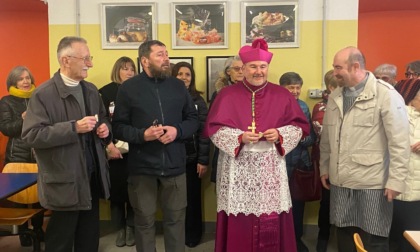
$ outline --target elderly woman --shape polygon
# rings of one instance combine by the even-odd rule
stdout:
[[[35,88],[33,76],[27,67],[21,66],[17,66],[10,71],[6,82],[9,95],[3,97],[0,101],[0,131],[9,138],[6,149],[5,158],[5,164],[10,163],[36,163],[34,152],[21,138],[22,126],[25,118],[28,102]],[[41,241],[43,240],[43,232],[42,228],[43,220],[43,213],[32,218],[32,224]],[[30,236],[26,234],[19,236],[20,240],[22,246],[30,246],[33,244]],[[18,227],[21,229],[28,229],[28,222]]]
[[[238,55],[233,57],[229,57],[225,62],[224,66],[224,70],[216,81],[215,84],[215,88],[216,90],[212,95],[210,103],[214,100],[217,94],[222,88],[233,84],[237,82],[242,81],[244,77],[243,74],[242,68],[243,64],[239,56]]]
[[[381,79],[386,82],[387,82],[392,85],[395,86],[397,82],[396,80],[397,72],[397,68],[395,65],[389,64],[381,64],[375,69],[373,73],[377,79]]]
[[[184,62],[179,62],[172,67],[172,76],[184,81],[185,85],[188,90],[197,110],[199,118],[199,127],[196,133],[194,133],[193,137],[185,141],[185,144],[187,156],[186,175],[187,185],[187,202],[185,228],[185,244],[189,247],[194,247],[198,245],[201,239],[203,230],[202,225],[201,179],[207,171],[207,167],[209,163],[209,154],[210,138],[202,138],[202,133],[207,116],[208,110],[205,102],[201,95],[203,93],[196,89],[195,78],[195,73],[190,63]]]
[[[212,95],[210,102],[210,109],[212,103],[216,97],[218,92],[223,88],[238,82],[242,81],[244,77],[242,68],[243,64],[241,59],[238,54],[237,56],[230,57],[226,60],[224,66],[224,70],[216,81],[215,86],[216,91]],[[217,167],[219,149],[215,147],[213,155],[212,162],[211,181],[216,183]]]
[[[128,148],[122,149],[123,145],[118,149],[120,141],[113,143],[111,142],[107,147],[107,151],[110,168],[111,197],[110,195],[111,209],[111,219],[114,225],[118,230],[116,241],[116,246],[119,247],[135,245],[134,228],[134,213],[128,198],[127,183],[128,173],[127,162]],[[114,64],[111,74],[111,78],[112,82],[99,89],[104,105],[110,118],[112,119],[113,111],[118,90],[122,83],[136,74],[136,69],[134,61],[131,58],[123,56],[118,59]]]

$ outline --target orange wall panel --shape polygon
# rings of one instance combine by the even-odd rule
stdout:
[[[392,11],[374,12],[360,13],[358,24],[358,46],[366,56],[367,68],[372,71],[379,65],[385,63],[396,64],[398,73],[397,80],[404,79],[404,74],[407,63],[416,60],[420,60],[420,48],[419,44],[420,38],[420,10],[413,11]]]
[[[30,69],[34,76],[36,84],[40,84],[49,78],[49,45],[48,22],[48,6],[41,1],[29,0],[2,0],[2,6],[0,9],[0,23],[2,30],[2,38],[0,41],[0,97],[7,95],[6,83],[6,79],[9,72],[12,68],[18,65],[25,65]]]

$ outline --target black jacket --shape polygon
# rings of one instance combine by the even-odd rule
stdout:
[[[109,112],[109,106],[111,102],[114,102],[115,104],[117,94],[120,84],[113,82],[112,82],[108,84],[99,89],[99,93],[101,94],[102,100],[104,104],[108,116],[110,115]]]
[[[186,155],[184,141],[192,136],[197,131],[198,125],[198,120],[197,113],[192,100],[183,82],[173,77],[169,77],[165,79],[157,79],[148,77],[146,73],[142,73],[124,82],[119,89],[116,101],[116,105],[113,117],[113,130],[115,138],[129,143],[129,150],[127,163],[130,175],[139,174],[162,176],[174,176],[179,175],[185,172],[186,160]],[[156,118],[159,124],[171,126],[177,128],[177,135],[175,140],[171,143],[165,145],[157,140],[153,141],[144,141],[144,131],[151,126]]]
[[[209,161],[210,139],[208,138],[203,138],[202,134],[207,116],[208,112],[207,106],[203,98],[199,95],[192,97],[194,103],[197,111],[198,112],[199,126],[198,130],[194,133],[192,138],[187,139],[185,142],[187,158],[187,163],[197,163],[204,165],[208,165]]]
[[[26,111],[29,99],[9,95],[2,98],[0,102],[0,130],[3,134],[9,138],[6,149],[5,158],[5,163],[18,162],[35,163],[35,157],[33,153],[31,148],[22,140],[21,135],[23,122],[22,115],[23,112]]]

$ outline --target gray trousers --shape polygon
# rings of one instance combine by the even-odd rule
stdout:
[[[145,175],[128,176],[128,189],[129,199],[134,211],[135,236],[136,244],[136,248],[138,252],[153,252],[156,250],[155,245],[155,217],[157,206],[157,200],[159,200],[163,215],[163,223],[165,251],[170,252],[180,252],[185,251],[185,213],[187,204],[186,189],[186,178],[185,173],[181,175],[173,177],[164,177]]]

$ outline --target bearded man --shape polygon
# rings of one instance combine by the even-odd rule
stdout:
[[[198,127],[198,118],[196,110],[183,81],[171,76],[169,57],[165,46],[162,42],[155,40],[143,42],[139,48],[139,57],[144,71],[138,75],[124,82],[118,92],[113,120],[115,138],[129,143],[129,150],[127,163],[129,172],[128,181],[128,189],[129,197],[135,213],[135,238],[137,251],[156,251],[155,244],[155,222],[156,204],[158,197],[163,213],[163,220],[165,251],[185,251],[185,212],[187,203],[186,196],[186,158],[184,140],[191,138]]]

